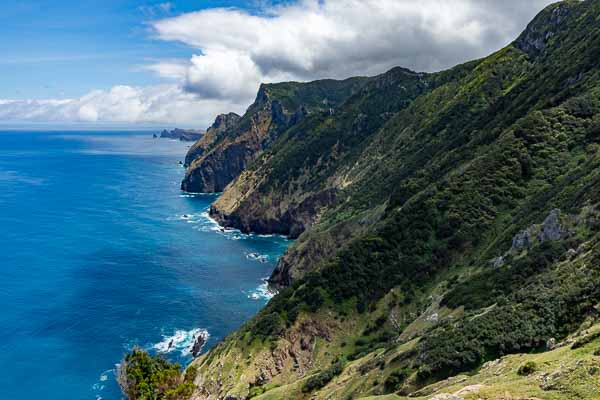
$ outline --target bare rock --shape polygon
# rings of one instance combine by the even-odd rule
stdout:
[[[494,268],[498,268],[503,266],[504,264],[505,266],[505,259],[502,255],[491,260],[491,263]]]
[[[563,239],[567,232],[567,230],[561,225],[560,221],[561,211],[558,209],[553,209],[550,213],[546,218],[543,223],[540,231],[537,238],[540,242],[551,241],[555,241]]]
[[[552,5],[547,8],[534,19],[528,26],[515,43],[517,47],[527,53],[532,57],[536,57],[544,53],[547,48],[550,41],[553,37],[560,33],[564,25],[563,23],[570,13],[573,7],[571,3],[564,2],[558,4]]]
[[[204,335],[200,334],[196,339],[191,351],[193,357],[196,358],[200,353],[203,347],[206,342],[206,339]]]
[[[530,248],[533,242],[529,228],[520,232],[514,236],[512,243],[511,252],[517,252],[526,248]]]

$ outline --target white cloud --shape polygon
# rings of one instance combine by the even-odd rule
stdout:
[[[374,75],[395,66],[402,66],[421,71],[434,71],[489,54],[513,40],[537,12],[553,0],[418,0],[302,0],[278,6],[265,6],[255,14],[235,8],[216,8],[155,20],[159,16],[172,12],[172,3],[160,3],[141,10],[151,22],[155,37],[163,40],[181,42],[196,49],[188,60],[164,60],[143,67],[168,80],[169,84],[146,87],[116,86],[106,91],[94,91],[78,99],[60,100],[0,101],[0,120],[116,122],[131,123],[169,123],[207,126],[217,113],[230,111],[241,112],[253,99],[260,83],[288,80],[309,80],[328,77],[341,78],[357,75]]]
[[[513,40],[535,14],[552,0],[508,0],[501,2],[493,0],[346,0],[304,0],[297,3],[265,8],[261,14],[256,15],[234,8],[209,9],[155,21],[152,25],[158,38],[185,43],[201,51],[190,58],[184,78],[186,88],[205,97],[220,98],[234,98],[238,101],[249,101],[260,83],[284,79],[307,80],[327,77],[342,78],[354,75],[373,75],[398,65],[421,71],[432,71],[447,68],[464,61],[483,56],[503,46]]]
[[[115,123],[134,124],[173,123],[192,127],[205,128],[214,118],[216,114],[231,109],[238,112],[243,111],[243,106],[227,101],[221,101],[202,99],[191,93],[183,91],[177,84],[144,87],[116,86],[107,91],[97,90],[89,93],[81,98],[62,100],[0,100],[0,121],[7,122],[25,121],[32,122],[59,123],[70,122],[93,123]]]
[[[148,70],[153,72],[159,75],[164,78],[179,81],[185,80],[187,73],[189,64],[188,60],[162,60],[153,64],[143,66],[142,69]]]

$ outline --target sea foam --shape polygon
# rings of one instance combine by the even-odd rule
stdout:
[[[253,300],[263,300],[267,301],[274,297],[277,293],[273,290],[269,288],[268,281],[265,277],[262,284],[260,285],[253,291],[247,297]]]
[[[173,335],[163,335],[163,340],[151,347],[159,353],[170,353],[175,351],[179,351],[183,357],[190,355],[193,347],[198,337],[202,337],[206,343],[210,335],[206,329],[196,328],[188,331],[184,330],[176,330]]]

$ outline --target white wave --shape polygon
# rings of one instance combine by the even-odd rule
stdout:
[[[262,263],[268,263],[269,259],[269,257],[268,255],[264,255],[257,253],[247,253],[246,256],[247,259],[255,261]]]
[[[268,282],[266,277],[261,285],[260,285],[253,291],[247,297],[253,300],[265,300],[267,301],[274,297],[277,293],[277,292],[269,288]]]
[[[191,192],[181,191],[180,197],[184,197],[191,198],[199,197],[210,198],[217,197],[222,193],[201,193]]]
[[[182,330],[176,330],[173,335],[163,335],[163,340],[151,347],[159,353],[170,353],[175,351],[179,351],[184,356],[190,355],[193,347],[198,337],[202,337],[206,343],[210,335],[206,329],[196,328],[188,331]]]
[[[286,236],[275,234],[259,234],[251,233],[247,234],[240,231],[239,229],[221,226],[217,221],[210,216],[208,207],[204,212],[200,214],[200,218],[203,220],[203,226],[199,230],[206,232],[215,232],[230,240],[243,240],[257,238],[274,238],[288,242],[288,240]]]
[[[188,222],[197,223],[199,215],[197,214],[188,213],[184,213],[182,214],[177,214],[173,216],[169,217],[166,218],[167,221],[173,221],[180,220]]]
[[[108,381],[110,376],[114,377],[116,369],[110,369],[105,371],[100,374],[98,382],[92,385],[92,390],[98,393],[95,398],[97,399],[95,400],[100,400],[103,398],[102,397],[99,393],[100,391],[101,392],[105,389],[107,381]]]

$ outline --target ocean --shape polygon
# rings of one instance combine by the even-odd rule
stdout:
[[[152,132],[15,132],[0,132],[0,355],[0,398],[13,400],[122,399],[115,377],[115,367],[127,351],[136,345],[186,366],[191,360],[190,349],[194,337],[200,334],[209,336],[205,351],[256,313],[269,299],[264,281],[289,243],[285,238],[243,234],[234,230],[222,230],[208,217],[207,209],[217,195],[185,194],[178,189],[185,169],[179,164],[190,144],[166,139],[152,139]]]

